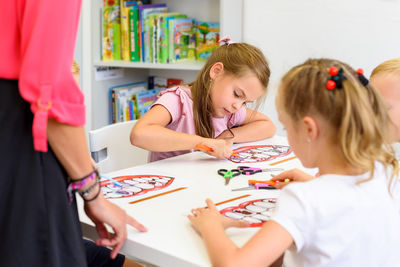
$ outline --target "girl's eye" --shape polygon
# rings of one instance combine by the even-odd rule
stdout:
[[[236,92],[235,90],[234,92],[234,96],[238,98],[240,97]]]

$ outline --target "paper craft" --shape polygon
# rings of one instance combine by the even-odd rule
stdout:
[[[229,160],[235,163],[254,163],[274,160],[275,159],[289,155],[292,152],[289,146],[283,145],[257,145],[255,146],[246,146],[233,150],[233,153]]]
[[[148,192],[162,189],[169,186],[174,180],[173,177],[157,175],[130,175],[126,176],[113,177],[113,179],[123,186],[117,186],[110,181],[106,180],[100,183],[105,198],[110,199],[114,199],[123,198],[141,195],[145,194]]]
[[[275,208],[276,202],[276,198],[267,198],[265,199],[259,199],[247,201],[239,204],[240,205],[225,208],[220,211],[221,214],[227,217],[237,220],[244,220],[249,222],[251,227],[259,227],[269,219],[272,213]]]

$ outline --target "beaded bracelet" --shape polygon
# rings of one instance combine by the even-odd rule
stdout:
[[[83,198],[85,202],[89,202],[95,200],[100,194],[101,190],[101,186],[99,184],[98,188],[99,188],[97,192],[92,198],[88,199]],[[98,180],[97,182],[94,184],[98,184]],[[92,187],[95,188],[95,187],[96,186]]]
[[[70,203],[72,202],[73,197],[73,193],[77,191],[88,184],[99,176],[98,172],[95,168],[93,171],[93,172],[86,176],[80,179],[75,180],[69,183],[68,188],[67,186],[67,191]]]
[[[97,176],[95,181],[91,186],[86,189],[82,191],[78,191],[78,192],[84,200],[86,200],[85,197],[90,194],[93,190],[99,183],[99,176]]]

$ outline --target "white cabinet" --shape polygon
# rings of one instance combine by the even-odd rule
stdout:
[[[86,129],[89,130],[98,128],[108,124],[109,120],[109,108],[108,89],[115,85],[135,81],[144,81],[151,75],[182,79],[186,82],[190,82],[194,80],[203,63],[158,64],[121,61],[105,62],[101,61],[101,9],[103,0],[83,0],[82,11],[82,65],[81,70],[82,88],[85,95],[85,101],[87,108],[87,118]],[[233,41],[238,42],[242,40],[242,26],[243,0],[153,0],[151,4],[162,3],[166,3],[168,7],[168,12],[178,12],[203,21],[219,21],[221,29],[221,36],[230,35]],[[102,81],[95,80],[95,68],[100,66],[107,66],[120,67],[124,69],[124,77]]]

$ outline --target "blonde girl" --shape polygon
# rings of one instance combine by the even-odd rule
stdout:
[[[371,78],[371,82],[378,90],[381,94],[387,104],[388,112],[392,122],[391,129],[391,138],[393,142],[400,142],[400,58],[395,58],[384,62],[379,65],[372,71]]]
[[[210,57],[194,82],[187,85],[171,88],[163,92],[153,107],[136,123],[131,133],[131,144],[152,151],[150,155],[150,161],[158,160],[189,152],[198,145],[209,147],[211,151],[204,151],[217,158],[226,158],[231,156],[233,143],[254,141],[272,137],[275,132],[276,128],[268,117],[256,111],[246,108],[246,104],[257,100],[265,93],[268,85],[270,73],[267,61],[259,49],[249,44],[243,43],[230,43],[225,39],[225,44],[216,49]]]
[[[398,262],[397,250],[400,245],[400,217],[398,211],[398,204],[391,195],[389,183],[398,172],[398,162],[389,151],[385,135],[388,124],[388,119],[384,104],[376,90],[368,84],[364,76],[356,73],[351,67],[339,61],[327,59],[311,59],[291,69],[283,78],[278,93],[276,101],[279,119],[286,128],[289,143],[304,166],[308,168],[319,168],[320,177],[304,183],[291,183],[282,190],[273,216],[242,248],[238,248],[224,232],[225,228],[233,225],[246,226],[246,222],[235,222],[219,214],[211,200],[207,200],[208,209],[192,209],[193,215],[188,216],[193,226],[203,238],[212,262],[213,266],[267,266],[275,261],[287,250],[284,261],[287,266],[396,266]]]

